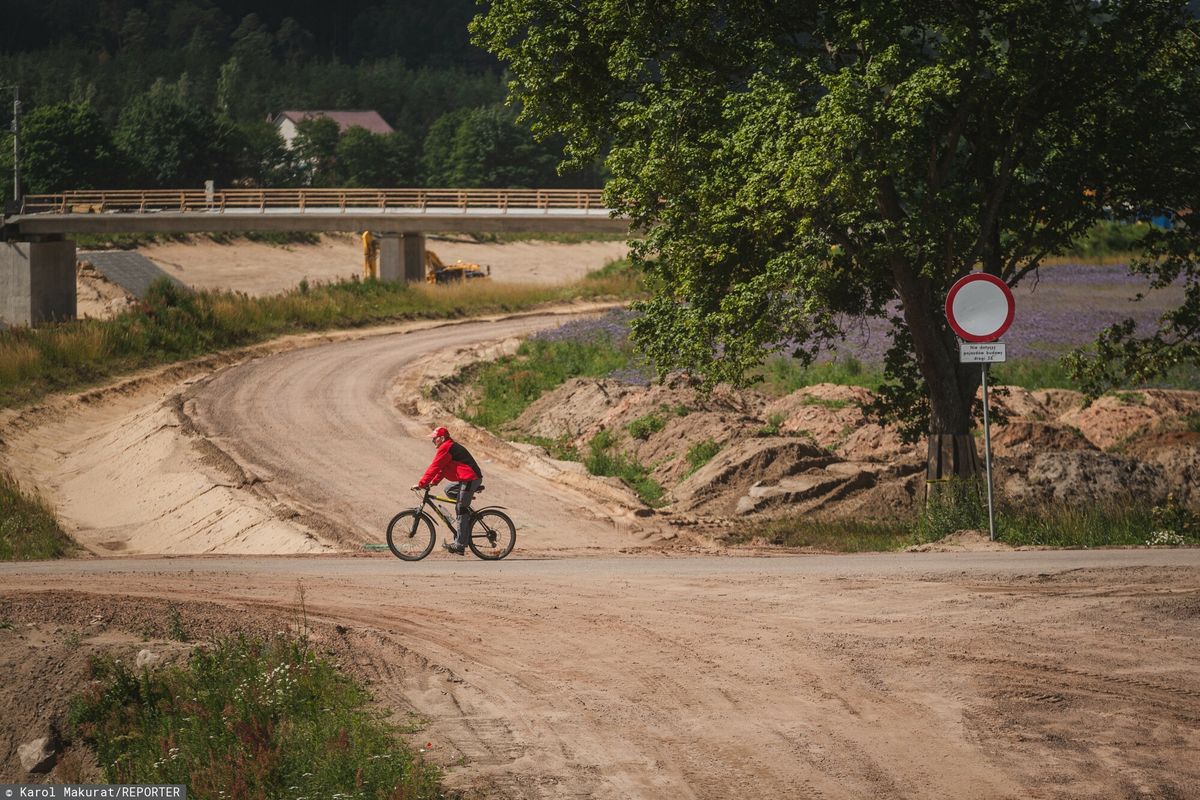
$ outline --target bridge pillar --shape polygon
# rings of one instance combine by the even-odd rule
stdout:
[[[425,280],[425,234],[407,234],[391,235],[385,234],[380,237],[379,266],[379,280],[421,282]]]
[[[45,322],[75,318],[77,309],[75,243],[68,239],[58,238],[34,241],[0,242],[0,321],[8,325],[30,326]]]

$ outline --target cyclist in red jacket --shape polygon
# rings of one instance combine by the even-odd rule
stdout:
[[[482,472],[476,461],[465,447],[453,441],[445,427],[437,427],[430,436],[437,449],[433,461],[413,489],[421,489],[438,484],[443,478],[456,484],[447,489],[447,496],[455,498],[458,529],[457,540],[452,543],[443,543],[443,547],[453,554],[463,555],[469,538],[470,503],[474,495],[482,486]]]

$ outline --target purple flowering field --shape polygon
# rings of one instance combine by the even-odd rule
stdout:
[[[1147,293],[1147,298],[1135,303],[1130,299],[1148,287],[1143,278],[1131,276],[1124,265],[1066,264],[1046,267],[1026,277],[1013,292],[1016,306],[1013,324],[1002,339],[1008,346],[1009,360],[1055,361],[1072,348],[1091,343],[1105,326],[1132,317],[1143,332],[1153,331],[1159,316],[1182,301],[1183,287],[1178,285]],[[889,343],[887,322],[850,320],[844,324],[844,342],[823,352],[818,361],[852,357],[867,366],[880,366]],[[603,336],[622,348],[628,340],[628,321],[635,316],[634,312],[618,309],[592,319],[574,321],[538,334],[533,338],[543,341],[589,340]],[[631,367],[612,377],[639,384],[648,383],[653,371]]]
[[[1174,286],[1148,293],[1146,298],[1138,302],[1130,301],[1136,294],[1148,288],[1144,278],[1131,276],[1124,265],[1103,265],[1065,264],[1046,267],[1027,276],[1014,291],[1015,310],[1013,323],[1001,340],[1007,344],[1009,359],[1054,360],[1073,348],[1093,342],[1100,331],[1108,325],[1131,317],[1137,321],[1139,331],[1151,332],[1161,314],[1182,301],[1183,286]],[[865,326],[855,321],[847,325],[844,343],[828,352],[829,357],[853,356],[865,364],[881,364],[889,342],[886,322],[872,320]]]

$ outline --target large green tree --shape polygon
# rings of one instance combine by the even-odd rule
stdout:
[[[119,170],[113,142],[98,113],[88,105],[63,103],[37,107],[22,120],[21,130],[22,189],[24,193],[57,192],[73,188],[105,188],[111,186]],[[3,150],[8,156],[6,174],[11,170],[11,136]],[[5,182],[9,193],[5,198],[11,197],[11,178]]]
[[[237,176],[237,164],[244,144],[230,120],[217,116],[187,95],[186,82],[181,79],[176,85],[158,82],[147,92],[134,99],[122,112],[115,135],[117,144],[140,174],[139,178],[153,186],[166,188],[201,187],[207,179],[226,187]]]
[[[1014,285],[1112,209],[1195,207],[1200,98],[1196,90],[1200,33],[1183,0],[859,0],[578,0],[495,0],[473,24],[474,36],[511,68],[510,92],[538,136],[565,135],[568,155],[579,163],[607,149],[609,206],[627,211],[646,235],[638,253],[663,289],[645,305],[634,335],[662,368],[688,368],[716,380],[739,380],[781,342],[804,358],[838,333],[838,320],[873,315],[893,320],[893,344],[885,365],[890,379],[877,410],[908,421],[910,433],[929,430],[933,447],[957,443],[960,473],[973,469],[972,418],[980,368],[958,365],[957,342],[942,313],[948,286],[975,269]]]

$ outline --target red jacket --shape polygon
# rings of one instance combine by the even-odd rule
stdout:
[[[474,459],[464,447],[447,438],[438,448],[432,462],[418,483],[421,488],[431,485],[435,485],[444,479],[454,482],[475,480],[482,477],[482,473]]]

